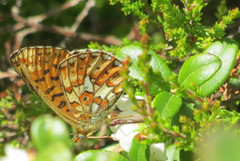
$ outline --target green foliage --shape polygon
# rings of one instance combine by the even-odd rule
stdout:
[[[170,118],[174,116],[179,110],[182,104],[182,100],[180,95],[175,95],[165,91],[160,93],[154,98],[153,102],[153,107],[157,108],[153,110],[157,110],[162,116],[162,118]]]
[[[143,142],[149,146],[154,143],[164,142],[171,145],[173,139],[176,146],[176,148],[188,151],[197,151],[196,146],[198,143],[202,141],[202,137],[206,132],[209,133],[215,131],[219,126],[223,126],[226,131],[234,128],[240,118],[239,113],[220,108],[220,102],[216,101],[210,104],[204,100],[201,96],[205,96],[213,93],[228,77],[236,59],[238,48],[235,42],[229,40],[217,41],[210,46],[201,54],[190,57],[183,65],[177,78],[175,74],[169,75],[168,79],[163,79],[162,75],[166,72],[168,73],[169,68],[163,68],[159,74],[158,80],[160,79],[154,88],[158,89],[158,96],[151,93],[152,80],[156,79],[152,72],[155,67],[151,66],[150,60],[154,58],[158,59],[147,53],[143,46],[136,49],[136,42],[133,48],[126,46],[122,47],[116,55],[120,54],[126,58],[123,64],[122,76],[124,80],[124,84],[123,88],[135,104],[137,111],[146,118],[145,123],[148,128],[144,129],[142,133],[148,136],[146,138]],[[133,86],[133,82],[129,77],[131,70],[135,71],[134,67],[134,63],[136,63],[140,77],[136,77],[138,85]],[[132,87],[138,88],[138,91],[141,91],[143,96],[145,96],[144,104],[136,100],[136,89]],[[162,88],[163,84],[169,84],[170,89]],[[136,60],[136,50],[143,55],[137,54],[138,58]],[[163,60],[160,66],[167,66]],[[240,130],[235,129],[236,133],[240,134]],[[129,63],[129,57],[132,59],[131,63]]]
[[[150,6],[147,1],[140,1],[130,0],[126,1],[116,0],[110,0],[110,4],[115,4],[119,2],[123,5],[122,11],[127,15],[131,13],[135,15],[140,19],[139,23],[142,33],[150,34],[148,28],[151,24],[151,31],[154,26],[155,34],[159,32],[164,34],[165,38],[169,45],[171,45],[173,49],[168,51],[168,55],[169,54],[174,57],[178,57],[182,58],[186,56],[191,54],[195,54],[204,49],[212,42],[217,39],[220,39],[224,36],[227,25],[233,23],[233,21],[240,16],[240,13],[238,8],[231,10],[224,16],[220,17],[223,13],[219,13],[219,21],[212,26],[206,26],[201,23],[202,9],[208,5],[203,0],[189,1],[182,1],[183,7],[171,3],[171,0],[162,0],[164,1],[153,0]],[[224,2],[222,2],[221,7],[222,9],[224,6]],[[154,49],[160,48],[158,47],[156,45]],[[153,42],[153,47],[156,42]]]
[[[129,156],[131,160],[132,161],[147,161],[149,157],[149,151],[148,146],[140,143],[139,140],[135,139],[133,139],[132,144],[132,145],[129,152]]]

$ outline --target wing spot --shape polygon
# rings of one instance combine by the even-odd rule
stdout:
[[[36,83],[43,81],[45,81],[44,77],[40,78],[35,80]]]
[[[44,72],[44,76],[45,75],[51,71],[48,69],[46,70],[44,70],[43,74]]]
[[[66,106],[66,102],[65,101],[61,101],[59,105],[58,106],[59,109],[64,108],[62,107]],[[68,108],[68,110],[69,110],[69,109]]]
[[[58,65],[56,64],[51,65],[55,68],[58,68]]]
[[[45,94],[49,94],[55,87],[56,86],[51,86],[45,93]]]
[[[59,80],[59,77],[57,76],[55,77],[51,77],[51,81],[52,80],[56,81]]]
[[[64,95],[64,93],[58,93],[60,94],[56,94],[52,95],[52,101],[54,101],[56,97],[59,97]]]
[[[107,69],[105,72],[105,74],[109,74],[110,73]]]
[[[43,53],[41,52],[37,52],[37,55],[41,56]]]

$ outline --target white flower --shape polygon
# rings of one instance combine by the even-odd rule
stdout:
[[[4,149],[5,149],[6,156],[2,157],[1,160],[2,161],[29,161],[28,157],[27,152],[21,149],[12,147],[11,145],[6,145]]]
[[[129,152],[130,146],[131,148],[132,141],[135,135],[139,133],[139,132],[135,130],[139,129],[139,125],[137,124],[126,124],[124,125],[117,125],[113,127],[110,127],[111,129],[115,134],[112,134],[112,137],[117,138],[119,141],[120,146],[127,152]]]
[[[136,123],[131,123],[133,124],[127,124],[112,126],[109,128],[115,133],[111,135],[113,136],[111,137],[117,138],[119,141],[120,146],[127,152],[129,152],[130,146],[131,148],[132,141],[135,135],[139,133],[137,130],[139,129],[140,125]],[[122,111],[118,116],[120,119],[121,120],[130,120],[139,119],[139,114],[131,110],[131,106],[133,105],[129,99],[125,97],[121,97],[118,102],[117,104],[118,108]],[[133,116],[138,116],[136,117]]]
[[[168,160],[168,157],[166,155],[165,148],[165,144],[163,143],[154,143],[156,144],[152,144],[150,147],[150,161],[164,161]]]

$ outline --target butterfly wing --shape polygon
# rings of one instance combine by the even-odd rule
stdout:
[[[61,83],[59,78],[58,71],[58,64],[63,60],[67,58],[71,55],[69,51],[60,48],[46,47],[35,46],[37,47],[30,47],[15,51],[11,54],[10,59],[12,65],[18,74],[22,77],[26,84],[46,102],[51,108],[55,112],[65,121],[72,126],[77,127],[77,120],[71,112],[68,107],[67,102],[60,84]]]
[[[69,104],[70,108],[73,112],[74,116],[83,122],[89,122],[91,118],[99,118],[99,121],[103,120],[115,107],[116,102],[122,94],[123,92],[121,88],[122,79],[119,74],[119,71],[121,67],[121,63],[118,59],[111,55],[107,53],[102,51],[92,50],[87,49],[85,50],[77,50],[72,52],[72,56],[62,61],[59,65],[59,75],[62,83],[61,84],[64,92]]]

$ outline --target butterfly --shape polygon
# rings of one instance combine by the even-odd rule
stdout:
[[[123,80],[119,74],[119,70],[121,69],[121,61],[115,57],[104,51],[88,49],[68,51],[58,47],[42,46],[35,46],[31,47],[27,47],[14,51],[10,56],[10,61],[14,69],[30,88],[43,99],[52,110],[66,122],[77,129],[76,137],[74,140],[75,143],[85,137],[89,136],[96,131],[107,121],[108,117],[116,107],[116,103],[123,93],[121,86]]]

